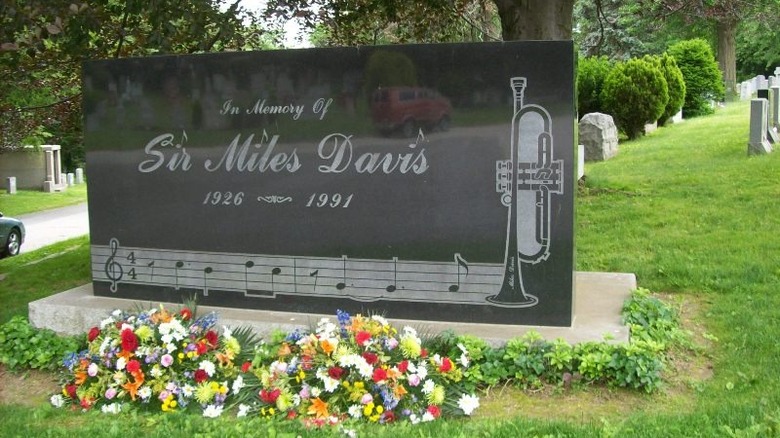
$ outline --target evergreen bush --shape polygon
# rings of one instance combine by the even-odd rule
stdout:
[[[662,72],[651,62],[635,58],[619,64],[614,67],[605,80],[601,94],[601,98],[603,103],[615,120],[617,127],[631,139],[635,139],[644,133],[644,125],[656,121],[663,113],[669,99],[666,81]]]
[[[686,92],[686,88],[683,75],[674,57],[667,53],[665,53],[659,58],[661,69],[667,82],[669,97],[666,107],[662,115],[659,119],[659,125],[663,127],[664,123],[682,109],[685,100]]]
[[[722,80],[722,75],[709,44],[704,39],[693,39],[679,42],[670,47],[668,51],[675,59],[683,75],[686,89],[685,100],[683,107],[683,113],[685,117],[691,117],[713,113],[710,100],[722,100],[725,95],[725,89]]]
[[[605,55],[600,57],[588,57],[580,58],[578,62],[577,73],[577,106],[579,117],[591,112],[606,112],[602,104],[600,96],[604,81],[613,66]]]

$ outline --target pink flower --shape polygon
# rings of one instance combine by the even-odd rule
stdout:
[[[361,404],[365,405],[372,402],[373,400],[373,396],[369,393],[367,393],[363,395],[361,399]]]
[[[94,377],[97,375],[98,371],[98,365],[95,363],[90,363],[90,364],[88,367],[87,372],[90,377]]]
[[[105,398],[109,400],[113,399],[116,395],[117,394],[117,390],[115,388],[111,387],[105,391]]]
[[[421,382],[421,378],[417,374],[413,374],[408,377],[408,381],[410,386],[414,387],[418,386]]]
[[[160,362],[162,366],[167,367],[171,366],[172,365],[174,360],[173,356],[169,354],[164,354],[161,358]]]

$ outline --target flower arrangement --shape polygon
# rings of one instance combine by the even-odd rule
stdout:
[[[405,419],[414,424],[434,420],[443,415],[470,415],[479,405],[479,398],[461,390],[459,384],[469,360],[464,349],[457,361],[438,355],[429,355],[415,329],[405,326],[400,333],[381,316],[351,315],[338,310],[336,324],[326,318],[322,319],[312,333],[294,331],[285,338],[257,349],[252,370],[260,385],[250,388],[258,394],[253,403],[239,405],[239,416],[255,412],[267,417],[301,418],[305,423],[316,425],[335,424],[347,419],[384,423]]]
[[[87,334],[88,348],[82,352],[69,355],[64,362],[69,378],[62,388],[62,392],[51,397],[52,404],[58,407],[69,405],[86,409],[98,407],[105,413],[117,413],[130,403],[166,412],[197,408],[205,417],[220,416],[228,399],[238,393],[244,385],[240,367],[236,364],[242,351],[242,345],[229,329],[225,328],[220,336],[215,326],[217,318],[214,313],[195,319],[192,312],[186,307],[176,314],[161,308],[134,314],[116,310],[97,327],[92,327]]]

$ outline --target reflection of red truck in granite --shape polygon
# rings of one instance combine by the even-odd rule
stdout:
[[[388,135],[395,131],[399,131],[405,137],[415,136],[421,127],[431,128],[445,131],[449,129],[452,109],[449,100],[433,90],[427,88],[399,86],[395,87],[379,88],[371,96],[371,114],[374,125],[381,133]]]

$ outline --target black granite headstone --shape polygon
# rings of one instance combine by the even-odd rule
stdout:
[[[572,320],[574,154],[573,46],[571,42],[516,42],[508,43],[423,45],[252,52],[94,61],[85,63],[83,80],[93,280],[96,295],[177,302],[195,293],[200,303],[219,306],[333,314],[336,309],[378,313],[398,318],[567,326]]]

